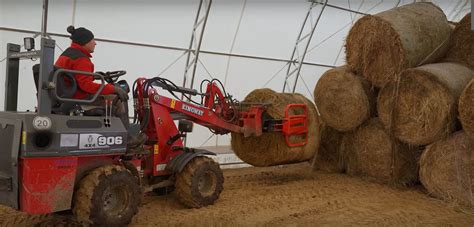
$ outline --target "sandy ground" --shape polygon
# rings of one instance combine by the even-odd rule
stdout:
[[[370,182],[340,174],[330,174],[319,172],[311,172],[308,163],[279,167],[251,168],[224,170],[225,180],[225,187],[220,199],[214,205],[199,209],[189,209],[180,204],[172,195],[157,196],[152,194],[146,196],[138,213],[132,221],[131,226],[162,226],[176,225],[193,226],[266,225],[277,226],[298,225],[303,226],[327,224],[336,226],[345,225],[385,225],[395,226],[418,225],[439,225],[474,226],[474,210],[460,207],[437,200],[426,195],[421,186],[412,188],[397,188]],[[70,225],[69,217],[49,216],[30,216],[28,221],[19,225],[31,225],[35,223],[41,223],[45,225],[58,224]],[[25,216],[8,208],[0,207],[0,226],[11,225],[13,219],[19,219]]]

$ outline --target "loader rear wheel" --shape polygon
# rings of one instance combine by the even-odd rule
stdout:
[[[195,158],[189,162],[181,172],[177,174],[175,186],[175,193],[178,199],[185,205],[193,208],[197,208],[213,204],[218,198],[223,189],[224,178],[221,170],[218,164],[210,158],[201,156]]]
[[[113,165],[98,167],[81,180],[80,185],[75,195],[75,204],[72,210],[79,222],[86,225],[105,226],[123,226],[129,224],[133,217],[137,213],[142,194],[141,188],[138,183],[138,179],[134,176],[128,170],[121,166]]]

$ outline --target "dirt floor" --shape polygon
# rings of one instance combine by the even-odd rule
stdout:
[[[225,187],[220,199],[214,205],[199,209],[189,209],[180,204],[173,194],[164,196],[148,195],[144,198],[139,212],[132,221],[131,226],[190,225],[194,226],[263,225],[299,225],[304,226],[325,224],[334,225],[389,225],[398,226],[426,224],[435,225],[474,226],[474,210],[460,207],[437,200],[426,195],[421,186],[412,188],[397,188],[370,182],[340,174],[330,174],[318,172],[311,172],[308,163],[280,167],[251,168],[224,170],[225,180]],[[71,225],[70,217],[51,216],[30,216],[28,221],[19,225],[32,225],[37,222],[43,225],[57,224]],[[8,208],[0,207],[0,226],[11,225],[26,216]]]

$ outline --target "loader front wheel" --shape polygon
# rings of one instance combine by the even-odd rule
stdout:
[[[73,211],[78,221],[85,225],[102,226],[124,226],[130,223],[134,215],[137,213],[142,194],[137,178],[131,174],[128,170],[121,166],[113,165],[98,167],[81,180],[79,187],[75,194]]]
[[[218,199],[223,188],[224,177],[218,163],[207,157],[199,156],[190,161],[176,177],[175,189],[175,193],[178,199],[185,205],[192,208],[198,208],[213,204]]]

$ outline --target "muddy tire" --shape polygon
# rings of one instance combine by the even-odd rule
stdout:
[[[218,198],[223,189],[224,178],[221,170],[218,164],[210,158],[201,156],[202,157],[197,157],[190,161],[181,172],[177,174],[175,186],[175,193],[178,199],[185,205],[192,208],[198,208],[213,204]]]
[[[142,192],[138,183],[138,179],[122,166],[111,165],[97,168],[91,172],[81,180],[79,187],[75,194],[73,212],[79,222],[85,225],[102,226],[123,226],[128,224],[136,213],[142,196]]]

